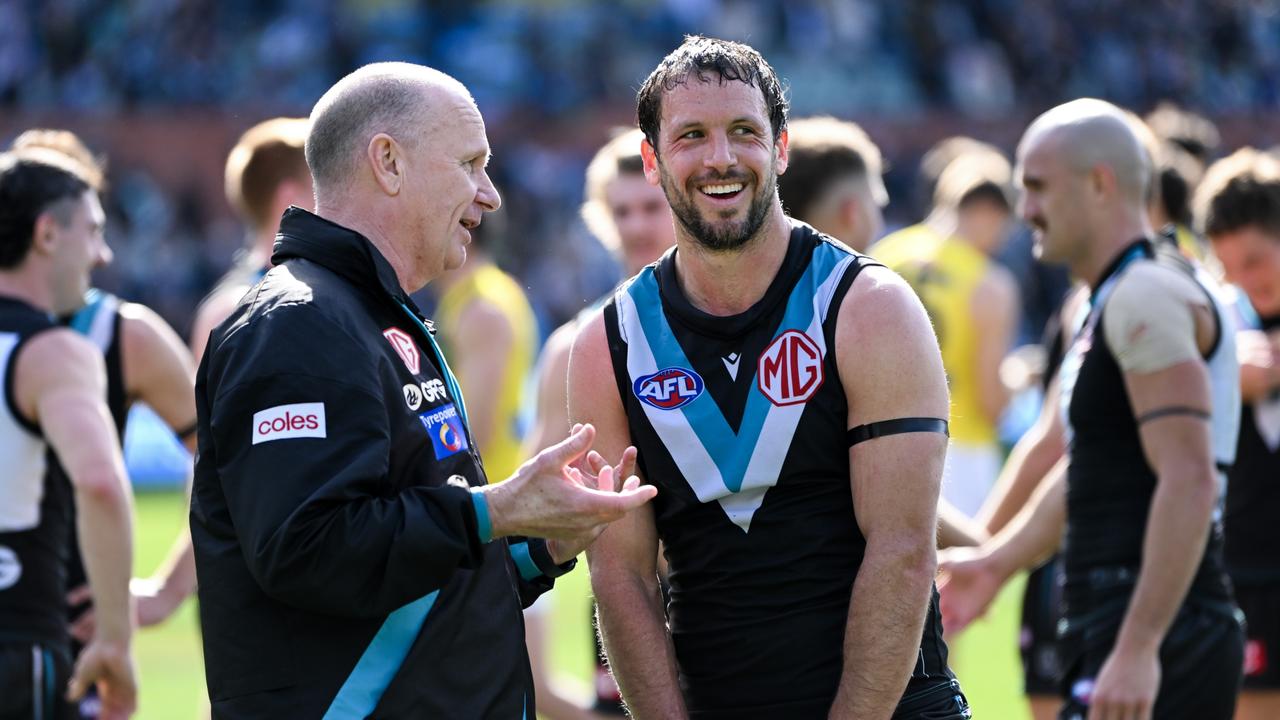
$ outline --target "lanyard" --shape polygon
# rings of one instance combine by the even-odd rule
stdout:
[[[459,385],[444,356],[435,340],[433,335],[416,313],[403,303],[399,303],[404,312],[412,319],[428,340],[429,344],[439,363],[449,393],[455,400],[469,435],[470,427],[464,399]]]

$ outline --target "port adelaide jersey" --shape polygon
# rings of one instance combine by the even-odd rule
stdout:
[[[653,502],[656,526],[669,562],[671,591],[668,612],[682,689],[691,711],[738,708],[804,712],[829,706],[839,681],[850,592],[866,546],[853,510],[846,431],[848,408],[833,352],[837,310],[855,278],[871,261],[803,224],[794,223],[783,264],[762,299],[742,314],[720,318],[697,310],[679,289],[673,251],[622,286],[603,310],[615,376],[643,475],[661,491]],[[944,650],[932,605],[916,677],[947,676]]]

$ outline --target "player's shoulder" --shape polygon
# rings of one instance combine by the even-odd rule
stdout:
[[[52,327],[29,338],[16,357],[15,382],[19,395],[26,389],[38,389],[46,386],[63,384],[101,376],[105,371],[105,362],[101,352],[94,343],[76,331],[62,327]]]
[[[1188,301],[1203,303],[1208,299],[1207,290],[1200,285],[1191,271],[1155,260],[1144,259],[1132,263],[1115,279],[1115,284],[1105,302],[1107,313],[1113,315],[1120,311],[1129,316],[1155,316],[1169,311],[1171,303],[1183,304]]]
[[[900,346],[904,343],[933,345],[936,349],[936,342],[928,316],[916,293],[902,277],[889,268],[879,265],[869,265],[861,269],[842,301],[837,320],[837,336],[847,341],[836,343],[840,352],[859,352],[861,346],[868,343],[889,346]]]

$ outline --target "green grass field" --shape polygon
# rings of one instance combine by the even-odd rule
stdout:
[[[142,720],[194,720],[205,717],[203,674],[194,602],[189,600],[171,620],[162,626],[141,631],[135,642],[135,655],[140,668],[142,688],[138,718]],[[1028,717],[1020,698],[1021,679],[1015,645],[1021,582],[1009,586],[977,635],[962,640],[957,653],[958,673],[974,708],[976,717],[986,720],[1021,720]],[[557,679],[580,688],[589,688],[592,662],[588,618],[587,574],[584,567],[557,582],[556,591],[539,602],[552,602],[552,658]],[[161,562],[186,518],[182,496],[177,493],[144,493],[137,496],[138,537],[135,575],[147,575]],[[999,638],[1008,638],[1007,642],[992,642]]]

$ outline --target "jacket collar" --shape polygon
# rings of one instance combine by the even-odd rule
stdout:
[[[421,317],[421,313],[400,284],[394,269],[378,249],[359,233],[295,206],[290,206],[283,215],[271,258],[273,265],[281,264],[290,259],[301,258],[317,263],[363,289],[388,296],[396,302],[407,306]]]

